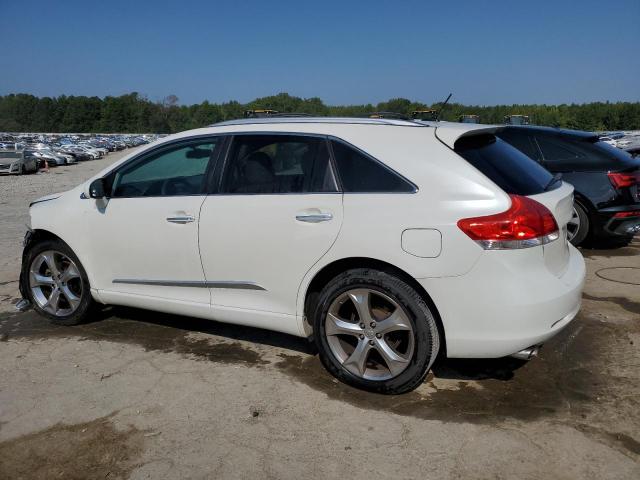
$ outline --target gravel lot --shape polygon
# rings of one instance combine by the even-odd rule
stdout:
[[[371,478],[638,479],[640,473],[640,240],[618,250],[585,250],[588,276],[582,311],[573,323],[543,348],[540,358],[526,364],[513,360],[439,362],[420,389],[404,396],[388,397],[364,393],[339,384],[323,370],[318,359],[304,340],[276,333],[130,309],[108,308],[92,322],[78,327],[53,327],[31,312],[16,314],[10,305],[16,300],[20,253],[29,200],[74,186],[122,156],[121,152],[102,159],[26,177],[0,177],[0,478]]]

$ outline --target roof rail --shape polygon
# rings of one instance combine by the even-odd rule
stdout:
[[[271,114],[270,117],[286,118],[287,117],[312,117],[313,115],[306,113],[291,112],[289,113],[279,113]]]
[[[258,117],[228,120],[209,125],[209,127],[213,127],[235,125],[262,124],[309,123],[336,124],[357,124],[380,125],[389,125],[413,127],[421,127],[430,126],[423,123],[415,121],[398,118],[378,118],[356,117],[325,117],[301,116],[287,117],[271,115],[267,117]]]
[[[411,120],[407,115],[395,112],[383,111],[375,111],[377,112],[372,112],[366,115],[367,118],[380,118],[384,119],[384,118],[404,120]]]

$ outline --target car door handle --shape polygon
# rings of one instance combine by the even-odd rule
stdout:
[[[296,214],[296,220],[298,221],[310,223],[317,223],[329,221],[333,219],[333,215],[330,213],[309,213],[305,214]]]
[[[183,224],[190,223],[195,221],[195,217],[191,215],[183,215],[179,216],[170,216],[166,218],[167,222],[179,224]]]

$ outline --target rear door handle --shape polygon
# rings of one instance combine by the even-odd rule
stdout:
[[[195,221],[195,217],[191,215],[182,215],[178,216],[170,216],[166,218],[167,222],[171,223],[182,224],[190,223]]]
[[[298,221],[310,223],[317,223],[329,221],[333,219],[333,215],[330,213],[309,213],[305,214],[296,214],[296,220]]]

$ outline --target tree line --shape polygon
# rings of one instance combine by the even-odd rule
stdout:
[[[243,117],[244,110],[261,109],[272,109],[284,113],[305,113],[320,116],[365,116],[374,111],[392,112],[407,115],[413,110],[441,108],[439,103],[430,105],[401,98],[396,98],[376,104],[333,106],[327,105],[319,98],[302,98],[283,93],[273,96],[258,98],[245,104],[234,101],[223,103],[211,103],[207,101],[191,105],[180,105],[177,97],[171,95],[159,102],[153,102],[138,93],[134,92],[120,96],[93,97],[79,96],[39,97],[27,94],[11,94],[0,97],[0,132],[90,132],[171,133],[200,127],[221,121]],[[441,120],[457,121],[462,114],[478,114],[482,123],[503,123],[504,115],[519,114],[529,115],[531,122],[536,124],[591,131],[640,129],[640,102],[593,102],[595,103],[553,105],[535,104],[482,106],[476,105],[448,104],[441,114]]]

